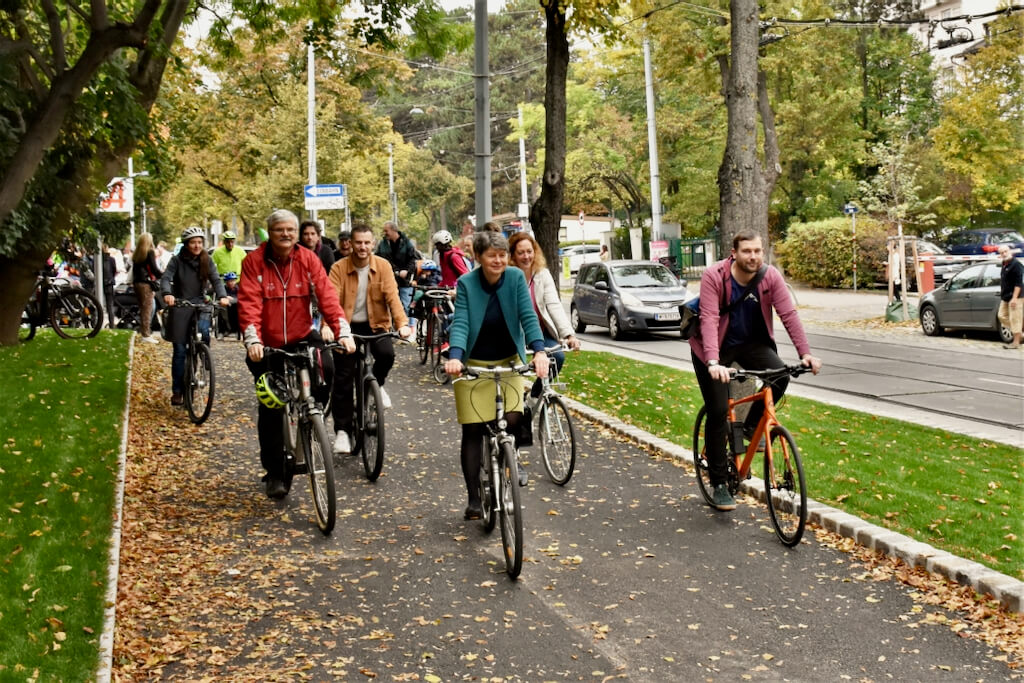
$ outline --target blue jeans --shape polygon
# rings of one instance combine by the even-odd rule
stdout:
[[[187,345],[185,344],[173,343],[172,368],[172,393],[179,394],[183,393],[184,385],[184,374]],[[199,317],[198,325],[198,329],[205,344],[209,345],[210,341],[209,335],[211,325],[209,315],[203,315]]]
[[[410,286],[411,287],[399,287],[398,290],[400,300],[404,310],[408,316],[410,313],[410,306],[413,296],[414,288]]]

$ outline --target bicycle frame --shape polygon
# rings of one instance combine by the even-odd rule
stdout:
[[[729,456],[734,458],[738,475],[740,479],[746,478],[750,472],[751,464],[757,453],[760,440],[765,438],[765,458],[772,459],[771,441],[768,437],[771,432],[771,428],[780,424],[776,416],[775,404],[773,398],[770,383],[765,383],[762,389],[747,397],[739,399],[729,399],[728,408],[728,422],[731,431],[737,423],[736,416],[736,408],[742,405],[762,402],[764,406],[763,414],[751,437],[745,452],[737,454],[732,452]],[[730,432],[729,437],[731,446],[733,442],[733,436]]]

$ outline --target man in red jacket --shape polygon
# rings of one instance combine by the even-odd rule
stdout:
[[[714,489],[714,508],[721,510],[735,510],[736,502],[725,484],[727,473],[726,447],[729,388],[729,366],[734,362],[748,370],[778,368],[786,364],[778,357],[773,330],[773,308],[778,314],[804,365],[817,374],[822,362],[810,353],[809,344],[791,297],[780,272],[770,265],[755,289],[743,297],[743,293],[765,263],[761,236],[745,230],[735,236],[730,257],[707,268],[702,276],[700,292],[700,330],[690,340],[693,367],[708,411],[705,437],[710,481]],[[763,415],[763,404],[753,403],[745,421],[745,432],[750,435]],[[779,402],[788,384],[788,377],[774,383],[773,401]],[[732,309],[724,315],[720,312],[731,305]]]
[[[268,240],[246,257],[242,265],[242,274],[238,297],[238,316],[247,352],[247,365],[257,381],[264,373],[282,369],[275,363],[272,367],[264,353],[264,346],[293,350],[303,341],[320,346],[337,338],[349,354],[355,350],[349,325],[339,304],[338,295],[329,281],[319,257],[312,251],[298,247],[298,218],[288,210],[276,210],[267,219]],[[291,475],[285,468],[281,412],[260,403],[258,410],[258,432],[267,496],[276,499],[284,498],[290,487]],[[324,403],[329,395],[333,371],[332,354],[324,353],[322,357],[325,386],[319,388],[317,399]],[[310,308],[311,286],[316,295],[324,322],[319,333],[313,329]]]

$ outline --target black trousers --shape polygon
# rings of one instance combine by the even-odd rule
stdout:
[[[352,433],[355,398],[354,393],[356,369],[361,350],[355,353],[336,356],[337,372],[334,383],[332,402],[332,412],[335,430]],[[392,337],[382,337],[370,343],[373,360],[372,372],[379,385],[383,387],[387,377],[395,362],[395,354]],[[352,332],[361,335],[369,335],[380,332],[372,330],[368,322],[351,323]]]
[[[705,429],[705,439],[711,485],[723,484],[727,477],[728,410],[729,384],[716,381],[712,378],[706,365],[690,352],[696,376],[707,410]],[[784,363],[779,357],[774,346],[761,342],[750,342],[722,350],[719,363],[725,366],[737,363],[744,369],[759,370],[782,367]],[[763,403],[752,403],[748,414],[744,421],[744,428],[748,433],[756,427],[764,412]],[[774,383],[772,390],[773,401],[779,402],[790,382],[787,375]]]
[[[283,423],[283,409],[271,409],[258,402],[258,419],[257,423],[261,462],[266,473],[262,480],[279,479],[290,482],[291,475],[285,471],[285,461]],[[325,403],[329,394],[334,372],[332,353],[321,353],[323,381],[318,381],[314,378],[314,395],[320,403]],[[260,362],[254,362],[246,356],[246,363],[255,380],[267,372],[283,372],[284,360],[280,357],[267,358],[266,354]],[[303,341],[322,348],[323,342],[318,331],[312,331]],[[294,351],[301,342],[285,345],[284,350]]]

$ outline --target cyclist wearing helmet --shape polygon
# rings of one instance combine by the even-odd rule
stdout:
[[[186,229],[181,236],[182,247],[179,253],[171,258],[161,280],[161,291],[165,305],[173,307],[177,298],[185,299],[193,303],[203,303],[208,286],[212,288],[222,307],[229,304],[225,289],[214,263],[204,248],[205,234],[203,229],[194,226]],[[187,336],[192,316],[197,312],[193,309],[171,309],[166,312],[167,323],[162,335],[173,342],[172,371],[172,405],[183,405],[184,372]],[[201,316],[198,326],[205,343],[209,343],[210,319]]]
[[[217,267],[218,272],[223,274],[230,272],[238,273],[241,272],[241,264],[246,255],[243,249],[235,247],[236,237],[235,233],[231,231],[226,231],[221,235],[222,245],[213,250],[212,258]]]
[[[467,273],[470,269],[466,262],[465,256],[461,249],[453,243],[453,238],[450,232],[446,230],[440,230],[434,234],[432,240],[438,253],[442,278],[441,285],[454,288],[459,277]]]
[[[282,423],[279,407],[266,395],[267,379],[259,381],[268,371],[281,369],[270,363],[264,353],[264,345],[276,348],[294,349],[303,341],[318,346],[337,338],[348,353],[356,349],[335,290],[329,281],[319,258],[312,251],[298,246],[299,222],[295,214],[287,210],[276,210],[267,219],[268,240],[244,259],[238,300],[239,320],[247,353],[246,363],[258,384],[258,430],[262,464],[267,473],[263,476],[268,497],[282,499],[290,488],[291,475],[285,469]],[[318,382],[314,392],[319,401],[326,402],[333,377],[331,354],[325,353],[322,357],[323,382]],[[313,329],[310,310],[311,288],[315,292],[324,322],[319,333]]]

